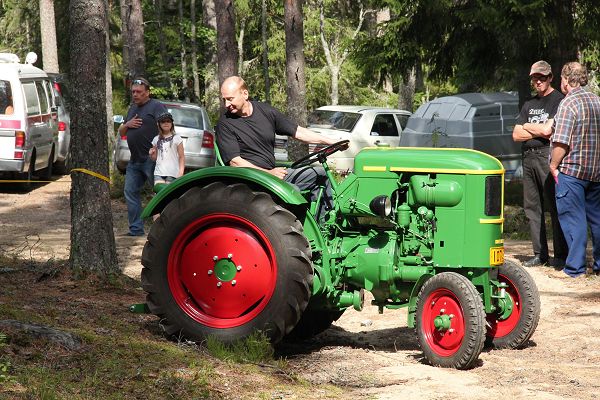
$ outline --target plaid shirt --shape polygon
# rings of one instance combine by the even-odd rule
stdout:
[[[555,128],[552,138],[552,142],[562,143],[569,146],[568,152],[562,161],[559,167],[560,172],[583,180],[600,182],[600,97],[580,87],[576,87],[561,102],[555,116]]]

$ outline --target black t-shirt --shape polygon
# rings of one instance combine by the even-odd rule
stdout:
[[[553,118],[560,102],[565,96],[558,90],[554,90],[546,96],[542,97],[537,96],[525,102],[516,121],[516,125],[522,125],[528,122],[531,123],[544,123],[549,119]],[[523,150],[542,147],[549,146],[549,140],[544,138],[536,137],[523,142],[522,147]]]
[[[239,156],[257,166],[266,169],[271,169],[275,167],[274,147],[275,143],[275,134],[293,136],[296,132],[298,125],[274,108],[266,103],[251,101],[253,109],[252,114],[246,118],[226,112],[221,115],[216,127],[216,137],[219,150],[223,163],[228,164],[234,158]]]
[[[136,114],[142,118],[142,125],[138,128],[128,128],[127,133],[127,142],[131,155],[130,159],[134,162],[143,162],[149,157],[148,153],[151,146],[151,141],[158,133],[158,127],[156,118],[167,111],[166,107],[160,102],[154,99],[151,99],[141,106],[134,104],[130,106],[125,122],[131,120]]]

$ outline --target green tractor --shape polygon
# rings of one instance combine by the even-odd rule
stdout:
[[[521,266],[505,260],[502,233],[504,168],[496,158],[474,150],[429,148],[365,148],[355,158],[355,170],[338,183],[326,163],[327,156],[345,147],[345,140],[311,154],[291,165],[296,169],[320,161],[330,181],[334,195],[334,207],[318,222],[314,216],[321,198],[311,201],[293,186],[260,170],[219,166],[189,173],[159,191],[143,212],[145,217],[161,213],[150,232],[142,254],[142,281],[149,311],[159,316],[166,333],[200,342],[210,335],[229,343],[261,330],[274,343],[286,336],[303,339],[324,331],[348,309],[362,310],[365,290],[370,291],[379,310],[407,307],[409,327],[414,327],[425,358],[431,365],[466,369],[474,366],[485,343],[500,349],[524,347],[536,329],[540,314],[540,299],[534,280]]]

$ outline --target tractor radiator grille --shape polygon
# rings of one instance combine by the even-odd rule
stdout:
[[[499,175],[495,175],[486,177],[485,186],[485,216],[497,216],[501,214],[502,200],[502,177]]]

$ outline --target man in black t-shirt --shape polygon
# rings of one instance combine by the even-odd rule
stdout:
[[[227,165],[235,167],[244,167],[262,170],[296,185],[300,190],[309,189],[313,194],[311,201],[315,199],[319,186],[327,185],[327,191],[324,196],[324,203],[326,208],[331,208],[331,198],[330,187],[322,168],[308,167],[294,170],[276,166],[274,152],[275,134],[287,135],[304,142],[329,145],[335,143],[334,139],[327,138],[297,124],[268,104],[249,100],[248,88],[243,79],[237,76],[233,76],[226,79],[221,86],[221,94],[226,111],[221,115],[216,127],[216,135],[217,143],[222,160]]]
[[[555,182],[549,171],[550,137],[552,133],[553,118],[564,95],[551,86],[553,76],[550,65],[544,61],[538,61],[532,65],[530,72],[532,85],[536,92],[536,96],[525,102],[517,119],[513,134],[513,139],[522,143],[523,167],[523,183],[524,211],[529,221],[534,257],[523,264],[528,267],[545,264],[549,259],[544,212],[549,211],[551,216],[553,232],[554,258],[554,266],[563,267],[567,254],[567,245],[557,217],[555,198]]]

